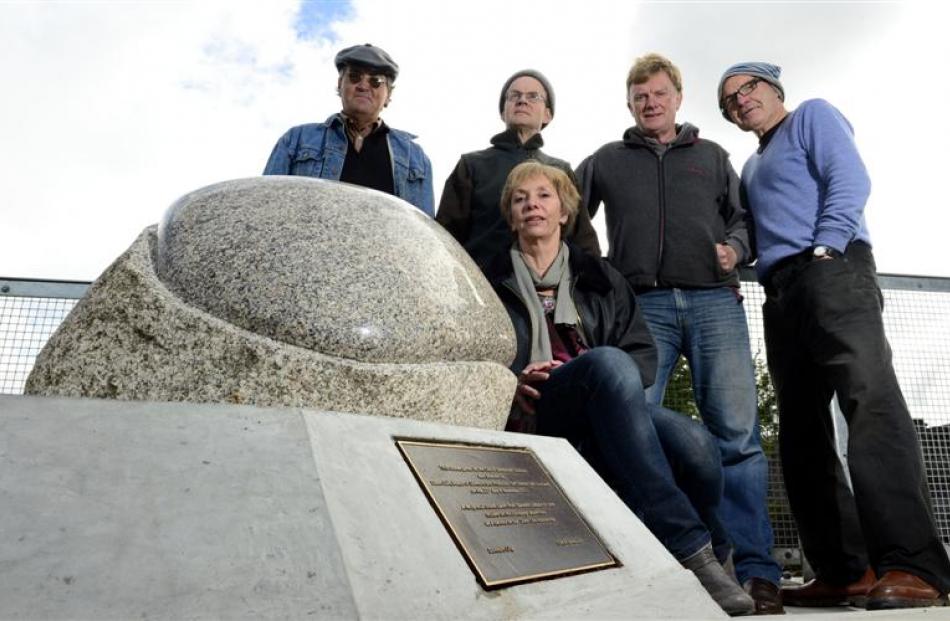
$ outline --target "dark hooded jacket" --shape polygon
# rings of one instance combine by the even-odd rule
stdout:
[[[436,219],[465,249],[483,271],[489,260],[512,245],[512,234],[500,211],[500,199],[507,176],[516,165],[530,159],[562,169],[576,183],[573,172],[567,162],[547,155],[539,149],[544,144],[539,132],[522,145],[515,130],[507,130],[491,138],[492,147],[463,155],[447,180],[439,204]],[[573,231],[568,231],[566,238],[572,240],[583,250],[596,256],[601,256],[598,241],[586,210],[580,209]]]
[[[655,287],[708,288],[739,285],[737,269],[724,274],[719,267],[715,244],[726,243],[736,251],[739,264],[752,259],[744,209],[740,206],[739,181],[727,154],[717,143],[699,138],[697,127],[685,123],[680,127],[676,138],[661,154],[635,127],[627,129],[622,140],[606,144],[581,163],[577,171],[582,191],[582,199],[593,218],[600,204],[604,203],[609,245],[609,261],[635,289]]]
[[[644,388],[653,384],[657,363],[655,345],[635,298],[633,291],[623,277],[603,259],[583,253],[576,246],[570,245],[571,292],[580,320],[580,328],[586,347],[614,346],[628,353],[639,368]],[[504,305],[513,323],[517,340],[517,354],[510,367],[513,372],[520,373],[529,362],[531,331],[528,310],[518,294],[510,253],[506,250],[496,256],[486,269],[486,276]]]

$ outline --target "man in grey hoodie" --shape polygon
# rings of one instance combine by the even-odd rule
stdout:
[[[606,144],[583,162],[576,172],[591,219],[603,202],[609,242],[609,260],[633,286],[659,352],[656,382],[647,392],[647,399],[660,404],[670,376],[681,354],[686,358],[692,375],[694,395],[704,422],[718,440],[726,479],[720,516],[734,544],[734,561],[738,580],[755,601],[758,614],[783,613],[778,586],[781,570],[771,556],[772,534],[766,506],[768,467],[759,439],[756,387],[745,314],[739,289],[737,265],[753,258],[739,195],[739,181],[726,152],[717,144],[699,137],[697,128],[687,123],[676,125],[676,115],[682,100],[682,79],[678,68],[661,55],[650,54],[636,60],[627,77],[627,104],[637,124],[626,131],[622,140]]]

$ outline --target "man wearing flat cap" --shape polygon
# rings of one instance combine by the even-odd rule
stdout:
[[[348,182],[392,194],[412,204],[429,216],[434,215],[434,205],[431,163],[412,134],[388,127],[380,117],[380,113],[389,103],[399,69],[397,63],[383,50],[369,43],[345,48],[336,55],[335,64],[338,71],[337,91],[342,101],[342,111],[332,115],[322,123],[312,123],[291,128],[278,140],[265,167],[263,175],[301,175]]]
[[[945,605],[950,584],[950,562],[936,529],[918,439],[894,371],[882,320],[883,301],[863,211],[870,192],[870,179],[856,147],[851,125],[836,107],[821,99],[807,100],[789,113],[778,66],[762,62],[745,62],[727,68],[720,81],[717,96],[724,118],[759,137],[759,147],[742,168],[741,186],[753,220],[758,253],[757,274],[766,291],[763,314],[769,369],[777,395],[780,417],[780,450],[786,487],[805,553],[817,577],[802,587],[782,589],[785,605],[801,606],[867,605],[868,610]],[[835,395],[847,423],[849,485],[837,453],[829,404]]]
[[[553,119],[555,106],[554,92],[547,78],[537,70],[525,69],[515,73],[504,82],[499,99],[499,113],[506,126],[505,131],[491,138],[491,148],[463,154],[445,184],[436,218],[465,248],[478,265],[484,269],[493,258],[511,247],[513,240],[512,233],[501,214],[499,203],[507,176],[516,165],[530,159],[562,169],[573,180],[573,171],[566,161],[549,156],[541,151],[543,144],[541,132]],[[581,209],[573,230],[567,232],[567,239],[583,251],[600,257],[598,240],[585,209]]]

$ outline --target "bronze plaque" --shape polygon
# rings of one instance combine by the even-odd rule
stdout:
[[[397,444],[427,496],[483,586],[488,588],[614,566],[619,564],[559,488],[532,452],[528,449],[398,440]]]

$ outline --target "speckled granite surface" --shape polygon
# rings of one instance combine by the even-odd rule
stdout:
[[[514,334],[508,329],[507,314],[480,273],[472,268],[467,254],[440,226],[406,203],[389,195],[346,184],[301,177],[261,177],[220,183],[186,195],[169,208],[159,226],[156,263],[159,278],[185,301],[233,324],[283,342],[342,357],[369,362],[425,362],[451,360],[492,360],[507,365],[514,356]]]
[[[43,349],[25,388],[28,394],[116,398],[127,400],[216,402],[315,407],[321,409],[403,417],[484,428],[502,428],[517,380],[505,367],[514,355],[514,335],[505,311],[474,264],[448,234],[416,210],[387,195],[341,184],[287,177],[264,177],[216,184],[185,196],[169,209],[160,228],[150,227],[94,284]]]

